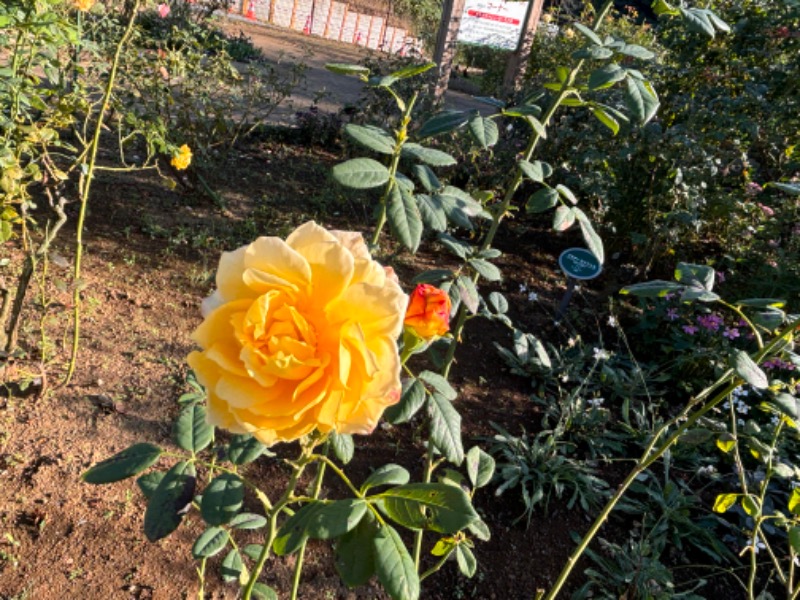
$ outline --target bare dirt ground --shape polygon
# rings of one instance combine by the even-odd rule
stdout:
[[[333,73],[324,67],[329,63],[343,63],[356,64],[368,57],[388,57],[389,55],[347,43],[330,40],[264,24],[256,24],[242,17],[231,15],[221,23],[226,31],[233,34],[243,33],[252,39],[254,45],[261,49],[267,59],[275,63],[300,62],[307,64],[306,83],[293,93],[288,104],[280,107],[273,113],[271,120],[284,125],[291,125],[296,110],[305,110],[314,104],[322,111],[334,113],[346,106],[355,104],[363,92],[364,84],[357,78]],[[490,112],[490,107],[475,100],[472,96],[451,89],[445,93],[444,108],[456,110],[469,110],[474,109]]]

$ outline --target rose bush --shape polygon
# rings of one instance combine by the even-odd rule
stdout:
[[[235,251],[222,254],[216,276],[217,290],[203,302],[204,320],[192,337],[203,349],[190,354],[187,361],[207,390],[210,423],[237,433],[251,433],[264,444],[295,440],[311,432],[371,433],[386,407],[397,402],[400,396],[400,362],[396,342],[401,330],[408,299],[391,270],[374,262],[360,233],[329,231],[310,221],[296,230],[284,241],[276,237],[263,237]]]
[[[409,306],[404,321],[406,327],[410,329],[419,337],[426,340],[437,336],[441,336],[449,331],[449,321],[451,306],[450,298],[446,292],[429,284],[419,284],[411,295]]]

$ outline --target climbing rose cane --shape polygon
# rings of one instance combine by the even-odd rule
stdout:
[[[419,284],[411,295],[410,303],[405,318],[405,326],[413,331],[419,337],[425,340],[443,335],[449,331],[449,320],[451,308],[450,298],[446,292],[429,284]]]
[[[360,233],[329,231],[310,221],[297,229],[284,241],[276,237],[263,237],[235,251],[223,253],[216,276],[217,290],[203,302],[204,321],[191,336],[203,349],[190,354],[187,361],[208,392],[209,421],[234,433],[251,433],[264,444],[295,440],[313,431],[363,434],[372,432],[386,407],[397,402],[400,396],[400,362],[396,341],[401,331],[408,298],[401,289],[393,272],[374,262]]]

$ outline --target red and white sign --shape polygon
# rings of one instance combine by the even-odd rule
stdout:
[[[515,2],[500,0],[466,0],[457,39],[459,42],[490,46],[503,49],[512,50],[516,49],[523,26],[529,2],[523,1]]]

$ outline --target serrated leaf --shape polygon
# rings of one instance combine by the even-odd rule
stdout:
[[[394,464],[388,464],[378,468],[370,474],[370,476],[365,480],[360,489],[362,494],[374,487],[386,485],[405,485],[410,479],[410,474],[404,467]]]
[[[557,205],[559,196],[557,190],[547,187],[539,190],[533,194],[526,204],[526,211],[530,213],[537,213],[546,211]]]
[[[355,587],[363,585],[370,579],[375,572],[375,553],[373,541],[378,529],[374,518],[369,511],[354,529],[337,539],[335,547],[335,562],[336,568],[341,578],[348,587]]]
[[[462,574],[471,579],[475,575],[477,568],[477,561],[471,550],[464,544],[458,544],[456,551],[456,555],[458,567]]]
[[[405,380],[403,383],[403,390],[399,403],[389,407],[384,413],[385,418],[392,424],[400,424],[408,421],[415,415],[424,404],[426,398],[424,385],[417,378]]]
[[[156,462],[161,455],[162,451],[159,447],[148,443],[138,443],[123,451],[94,465],[80,476],[84,482],[92,484],[102,484],[115,482],[128,478],[141,472]]]
[[[422,164],[416,164],[412,166],[414,174],[420,182],[427,192],[431,192],[439,190],[442,186],[441,182],[429,166]]]
[[[263,444],[251,435],[247,434],[233,435],[226,449],[226,455],[228,460],[232,463],[238,465],[248,464],[264,454],[273,455],[268,450],[267,446]]]
[[[453,534],[465,528],[471,523],[479,518],[472,505],[469,497],[460,487],[441,483],[414,483],[393,488],[380,494],[381,502],[380,507],[389,517],[404,526],[413,529],[429,529],[445,534]]]
[[[455,281],[459,296],[469,311],[473,314],[477,314],[479,307],[480,298],[476,287],[471,278],[461,274]]]
[[[419,194],[415,196],[420,214],[422,218],[424,225],[436,231],[443,232],[447,230],[447,217],[440,198],[424,194]]]
[[[199,452],[208,446],[213,440],[214,429],[207,421],[207,412],[205,406],[198,404],[191,404],[182,409],[174,425],[173,432],[173,436],[179,447],[185,450],[193,452]]]
[[[405,143],[402,148],[401,155],[405,158],[413,158],[432,166],[443,167],[449,166],[457,164],[456,159],[447,153],[436,149],[424,147],[418,144],[412,143]]]
[[[610,88],[616,83],[623,80],[627,77],[627,71],[614,62],[603,66],[595,70],[589,75],[588,84],[590,90],[598,90]]]
[[[289,518],[279,530],[276,538],[273,543],[273,550],[277,556],[289,555],[298,550],[309,537],[307,530],[315,517],[324,506],[323,502],[313,502],[303,506]]]
[[[565,231],[571,227],[575,223],[576,215],[574,208],[561,205],[559,205],[556,209],[553,222],[553,229],[557,231]]]
[[[328,70],[335,73],[349,75],[357,75],[365,80],[370,72],[369,68],[360,65],[339,63],[329,63],[324,66]]]
[[[192,548],[192,555],[195,559],[206,558],[213,556],[220,552],[228,543],[229,536],[227,531],[219,527],[210,527],[200,534]]]
[[[244,530],[251,530],[263,528],[267,525],[267,518],[261,515],[253,513],[239,513],[232,518],[228,523],[229,527]]]
[[[536,160],[531,162],[520,160],[517,164],[524,175],[533,181],[541,183],[552,174],[552,168],[548,163]]]
[[[711,38],[715,37],[715,29],[708,16],[707,12],[704,9],[679,7],[680,12],[687,24],[688,30],[704,34]]]
[[[473,248],[467,243],[457,239],[447,233],[443,233],[438,236],[439,242],[443,244],[447,249],[460,258],[465,259],[473,254]]]
[[[489,261],[478,258],[471,258],[468,262],[480,275],[482,277],[488,281],[493,282],[502,280],[502,275],[500,269]]]
[[[461,436],[461,417],[449,400],[437,392],[430,395],[427,403],[426,403],[430,420],[430,441],[452,464],[459,465],[463,462],[464,454]]]
[[[618,121],[604,110],[598,107],[594,107],[591,112],[599,121],[611,131],[614,136],[619,132],[620,127]]]
[[[749,354],[741,350],[735,350],[732,359],[732,365],[738,375],[749,384],[757,389],[765,389],[769,387],[769,382],[767,376],[759,366],[750,358]]]
[[[444,111],[427,120],[418,131],[417,136],[422,139],[454,131],[466,125],[470,117],[470,113],[462,111]]]
[[[244,483],[240,477],[232,473],[222,473],[213,479],[205,489],[200,506],[201,514],[204,520],[210,525],[221,525],[230,521],[242,507],[244,496]]]
[[[436,66],[436,64],[432,62],[422,63],[424,64],[410,65],[389,74],[397,79],[403,79],[412,77],[425,72]]]
[[[497,125],[494,120],[484,117],[478,113],[473,116],[468,123],[471,134],[482,148],[487,149],[495,145],[499,138],[499,133]]]
[[[394,152],[395,141],[393,137],[381,128],[373,126],[362,126],[349,123],[344,128],[346,134],[361,145],[367,148],[383,154],[392,155]]]
[[[228,583],[239,582],[244,574],[244,564],[241,556],[236,548],[232,548],[228,553],[224,559],[221,566],[221,576],[224,582]]]
[[[584,240],[588,248],[602,265],[604,261],[604,248],[602,240],[595,230],[591,221],[585,213],[579,207],[574,207],[573,211],[581,229]]]
[[[738,494],[729,493],[727,494],[721,494],[716,497],[713,507],[713,511],[720,513],[725,513],[729,508],[735,504],[738,498]]]
[[[617,52],[636,58],[644,60],[650,60],[655,58],[655,54],[649,50],[639,45],[631,44],[622,44],[617,50]]]
[[[626,102],[630,111],[640,125],[644,125],[650,121],[655,115],[660,105],[660,102],[655,90],[649,82],[640,80],[634,77],[627,77]]]
[[[420,592],[419,577],[411,557],[397,532],[389,524],[384,524],[374,535],[373,542],[375,569],[379,580],[389,595],[395,600],[417,600]]]
[[[408,177],[399,171],[395,173],[395,181],[397,185],[403,188],[410,193],[414,191],[415,185],[413,181]]]
[[[508,311],[509,305],[507,299],[499,292],[491,292],[488,300],[490,305],[496,314],[504,314]]]
[[[195,470],[193,464],[188,461],[181,461],[174,465],[165,475],[153,493],[148,503],[144,517],[144,532],[149,541],[154,542],[164,538],[175,530],[180,524],[184,514],[193,497],[196,484]]]
[[[358,499],[348,499],[329,503],[317,502],[306,504],[299,510],[281,527],[273,544],[273,549],[277,555],[282,556],[295,553],[309,537],[316,539],[331,539],[343,535],[354,528],[364,515],[367,509],[366,501]]]
[[[602,47],[603,43],[599,36],[591,29],[577,22],[575,22],[571,25],[577,30],[585,37],[594,44]]]
[[[488,484],[494,474],[495,466],[495,461],[493,457],[477,446],[473,446],[466,456],[467,473],[474,488],[479,488]]]
[[[154,471],[142,476],[137,479],[137,485],[142,492],[145,498],[149,500],[157,487],[165,475],[165,472],[159,471]]]
[[[335,180],[343,186],[355,189],[368,189],[380,186],[389,181],[390,174],[388,170],[384,165],[373,159],[367,158],[355,158],[339,164],[333,167],[332,174]]]
[[[343,464],[347,464],[353,459],[355,447],[352,435],[333,432],[330,438],[331,445],[335,455]]]
[[[414,254],[417,250],[422,237],[423,227],[422,218],[414,196],[401,187],[396,185],[391,188],[387,209],[388,222],[395,237],[409,250]]]
[[[457,398],[457,393],[447,380],[446,378],[439,374],[428,370],[425,370],[418,375],[419,380],[429,385],[437,392],[447,399],[452,401]]]

